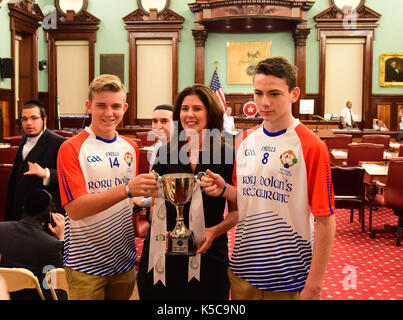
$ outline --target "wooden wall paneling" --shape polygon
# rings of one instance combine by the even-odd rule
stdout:
[[[373,95],[371,101],[371,106],[369,114],[371,120],[378,117],[378,108],[386,108],[382,106],[386,106],[389,108],[390,116],[389,115],[390,121],[390,126],[387,127],[391,130],[399,130],[399,115],[398,117],[399,108],[403,107],[403,95],[389,95],[387,94],[383,95]]]
[[[41,26],[39,22],[43,20],[44,17],[40,8],[37,4],[32,5],[32,2],[26,1],[17,1],[13,3],[8,3],[10,22],[11,44],[11,57],[15,60],[16,55],[15,48],[16,35],[20,35],[22,38],[20,51],[21,73],[20,82],[21,98],[20,100],[22,104],[27,99],[37,98],[38,92],[38,70],[37,47],[38,33],[37,29]],[[15,81],[12,81],[12,86],[13,104],[10,104],[9,115],[10,134],[13,135],[17,133],[15,107],[14,109]]]
[[[0,108],[2,109],[3,123],[3,137],[9,136],[13,135],[13,131],[14,131],[12,126],[15,126],[15,118],[13,123],[10,120],[12,116],[11,114],[10,114],[13,108],[14,104],[14,98],[13,93],[11,89],[0,89]]]
[[[139,121],[141,122],[145,119],[137,120],[137,68],[136,64],[137,58],[137,53],[136,40],[143,39],[168,39],[172,40],[172,99],[174,100],[178,92],[178,47],[180,39],[180,31],[184,22],[184,18],[176,13],[169,9],[165,9],[157,13],[155,9],[151,9],[149,14],[143,10],[137,9],[123,18],[128,35],[129,47],[129,89],[128,102],[129,108],[125,115],[123,124],[130,126],[136,125]]]
[[[225,94],[225,97],[227,105],[231,107],[233,116],[242,116],[243,114],[243,105],[247,102],[252,101],[254,100],[253,93],[228,93],[230,94]]]
[[[330,37],[339,38],[346,38],[353,37],[365,39],[364,51],[363,82],[363,95],[362,126],[367,128],[372,127],[372,117],[369,117],[371,105],[372,85],[372,70],[373,48],[373,42],[375,39],[375,30],[378,26],[377,22],[382,18],[380,14],[363,5],[357,12],[356,20],[346,28],[344,16],[332,7],[325,10],[314,17],[318,31],[318,39],[320,42],[320,65],[319,94],[321,99],[319,115],[324,116],[325,87],[326,53],[326,39]]]
[[[57,28],[46,30],[47,34],[48,50],[48,99],[49,103],[48,108],[48,121],[50,129],[54,129],[55,126],[57,90],[57,55],[55,42],[61,40],[87,40],[89,44],[89,75],[88,84],[93,80],[95,73],[95,49],[96,35],[100,21],[99,19],[88,12],[84,10],[79,12],[75,15],[67,17],[58,10],[57,11]]]
[[[390,127],[391,129],[391,105],[377,105],[377,116],[376,118],[383,121],[389,129]]]

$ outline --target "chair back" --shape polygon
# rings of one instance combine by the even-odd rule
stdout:
[[[4,163],[13,164],[14,162],[15,156],[17,152],[18,148],[18,146],[9,146],[11,147],[4,148],[0,148],[0,163]]]
[[[403,210],[403,182],[402,184],[403,176],[403,157],[396,157],[398,158],[393,158],[389,161],[388,168],[388,174],[387,179],[384,190],[384,196],[385,206],[392,208],[396,210]]]
[[[10,146],[19,146],[20,142],[22,138],[22,136],[12,136],[8,137],[5,137],[4,139],[8,144],[9,142]]]
[[[326,139],[326,143],[328,147],[329,151],[331,149],[347,149],[348,145],[348,144],[352,143],[352,135],[340,134],[338,134],[334,136]]]
[[[362,138],[362,143],[366,143],[381,144],[384,146],[384,149],[389,149],[390,140],[390,136],[388,135],[381,135],[373,134],[375,135],[370,134],[368,135],[363,135]]]
[[[7,202],[8,186],[9,176],[12,170],[13,166],[12,164],[0,164],[0,216],[0,221],[4,221],[5,219],[6,203]]]
[[[74,133],[70,131],[64,130],[54,129],[53,132],[61,136],[69,138],[69,137],[73,137],[74,135]]]
[[[348,167],[332,166],[331,169],[332,182],[334,191],[335,198],[339,196],[352,196],[359,197],[363,199],[365,194],[364,187],[364,177],[365,169],[361,167]]]
[[[151,157],[151,155],[152,151],[150,150],[140,149],[139,152],[139,159],[138,174],[147,173],[149,173],[150,169],[149,167],[150,167],[149,157]]]
[[[152,135],[151,131],[145,131],[143,132],[136,132],[136,138],[141,140],[141,146],[143,147],[150,146],[154,145],[157,141],[157,140],[153,134]]]
[[[66,279],[65,272],[63,268],[56,268],[47,272],[45,276],[46,283],[47,283],[51,292],[52,296],[54,300],[59,300],[55,291],[56,289],[60,289],[66,291],[68,296],[69,289],[68,284],[68,283]]]
[[[358,143],[356,144],[349,144],[348,147],[347,166],[358,166],[358,161],[383,161],[383,152],[384,146],[380,144],[364,143]]]
[[[37,277],[29,270],[24,268],[0,268],[0,274],[5,280],[7,284],[8,290],[10,292],[18,291],[25,289],[36,289],[42,300],[46,300],[44,296]]]

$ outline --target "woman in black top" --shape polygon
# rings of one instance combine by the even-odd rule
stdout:
[[[205,240],[197,252],[202,254],[201,259],[200,281],[193,278],[188,283],[188,256],[172,255],[166,257],[166,287],[160,281],[153,285],[153,270],[147,273],[148,265],[151,228],[145,240],[137,279],[140,299],[189,300],[212,299],[224,300],[229,298],[229,283],[227,275],[228,260],[227,232],[238,223],[238,213],[235,206],[229,202],[229,214],[224,218],[226,199],[222,197],[210,197],[202,192],[205,224]],[[228,183],[232,183],[232,177],[234,166],[234,154],[232,142],[226,144],[221,134],[223,123],[223,112],[213,92],[207,86],[197,84],[186,88],[178,95],[174,105],[173,117],[178,129],[169,144],[160,148],[156,163],[153,168],[160,176],[170,173],[198,173],[209,169],[216,173],[220,173]],[[176,210],[174,206],[165,201],[167,213],[167,230],[172,230],[176,222]],[[189,213],[190,203],[186,203],[184,210],[185,225],[189,228]],[[176,153],[172,158],[171,152]],[[188,140],[184,139],[184,132]]]

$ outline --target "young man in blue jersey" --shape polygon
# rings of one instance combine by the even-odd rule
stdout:
[[[204,180],[206,187],[203,191],[212,196],[223,196],[232,201],[237,201],[239,212],[239,222],[236,230],[234,251],[231,258],[229,274],[232,299],[319,299],[324,275],[330,254],[335,231],[334,206],[334,197],[331,181],[330,164],[326,145],[292,115],[292,104],[298,100],[300,90],[296,85],[296,68],[285,59],[280,57],[273,57],[260,62],[256,67],[253,80],[254,90],[254,100],[263,119],[263,124],[244,133],[237,142],[236,159],[236,171],[233,178],[234,186],[227,185],[220,176],[210,172]],[[314,217],[316,221],[316,230],[314,226]]]

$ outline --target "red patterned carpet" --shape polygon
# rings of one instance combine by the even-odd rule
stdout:
[[[379,234],[373,239],[369,238],[368,225],[368,211],[366,211],[367,230],[364,234],[361,230],[361,225],[358,221],[358,215],[355,211],[354,222],[350,224],[350,210],[338,209],[336,213],[337,229],[333,248],[323,285],[321,299],[326,300],[403,300],[403,246],[399,247],[395,245],[397,237],[393,234]],[[389,208],[379,208],[373,214],[373,225],[374,229],[382,228],[385,223],[395,225],[398,219]],[[230,254],[232,254],[235,228],[228,233]],[[136,239],[138,255],[141,255],[143,239]]]
[[[337,209],[336,213],[337,229],[334,245],[324,281],[321,299],[327,300],[403,300],[403,246],[396,247],[396,234],[379,234],[373,239],[369,238],[368,223],[364,234],[361,230],[361,226],[355,213],[354,222],[350,224],[350,210]],[[385,223],[393,225],[397,224],[397,218],[389,208],[379,208],[373,214],[373,229],[381,229]],[[370,213],[366,210],[366,222]]]

